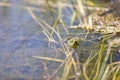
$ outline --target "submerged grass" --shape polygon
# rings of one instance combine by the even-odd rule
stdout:
[[[67,27],[63,19],[62,10],[63,8],[67,6],[68,7],[73,8],[72,16],[70,17],[71,21],[70,25],[73,26],[73,25],[77,18],[79,20],[80,24],[79,26],[82,26],[82,31],[86,32],[83,38],[79,37],[80,41],[79,40],[80,45],[82,41],[88,41],[83,43],[85,43],[89,42],[88,38],[92,27],[93,25],[91,22],[91,16],[88,16],[87,11],[88,13],[88,9],[96,10],[96,7],[92,1],[96,1],[94,0],[86,1],[86,4],[85,1],[84,0],[71,0],[70,3],[67,3],[67,2],[63,0],[52,2],[52,0],[48,0],[44,1],[39,1],[43,3],[48,6],[47,10],[48,9],[50,10],[52,14],[54,14],[51,8],[54,7],[56,8],[57,7],[59,11],[58,16],[56,20],[53,24],[54,25],[49,25],[46,21],[42,20],[39,19],[34,13],[34,11],[38,11],[39,9],[35,7],[22,6],[14,5],[15,7],[26,9],[32,17],[42,28],[44,33],[48,39],[49,43],[53,42],[60,45],[61,51],[62,52],[58,54],[64,54],[65,58],[63,59],[59,59],[46,57],[34,56],[32,57],[37,58],[43,60],[45,60],[42,62],[42,63],[47,76],[47,80],[120,80],[120,62],[112,62],[112,59],[109,64],[107,62],[111,55],[112,57],[112,49],[114,45],[114,44],[119,44],[116,46],[120,46],[119,43],[120,43],[120,39],[117,39],[116,43],[115,42],[114,40],[108,44],[106,42],[106,37],[102,37],[104,38],[98,42],[95,46],[87,46],[91,48],[88,48],[84,46],[78,45],[78,48],[71,48],[67,42],[67,41],[71,39],[71,38],[78,37],[77,35],[73,37],[72,35],[69,39],[70,33],[71,34],[73,33],[68,30],[69,27]],[[49,69],[44,61],[52,61],[61,63],[57,69],[56,68],[52,74],[49,74]],[[0,2],[0,6],[14,6],[9,3],[1,2]],[[65,31],[66,37],[65,39],[61,34],[64,32],[60,30],[61,29]],[[72,41],[74,42],[71,42],[73,46],[76,45],[76,41]],[[84,6],[83,3],[85,4],[93,5],[92,6]],[[85,55],[81,55],[86,51],[83,50],[87,50],[86,54]],[[81,60],[80,57],[85,57],[84,60]],[[61,72],[61,75],[57,75],[58,72]],[[88,29],[87,33],[84,29]],[[84,33],[79,33],[79,35],[84,34]],[[53,36],[56,35],[57,37],[57,39]],[[56,6],[56,4],[58,5],[60,6]],[[100,7],[97,8],[98,9],[100,9]],[[65,14],[66,16],[68,15],[66,14]],[[74,31],[73,35],[75,33]],[[45,2],[46,2],[46,4],[44,3]],[[97,49],[96,47],[97,44]]]
[[[67,33],[72,33],[68,31],[68,29],[65,24],[62,18],[62,12],[60,16],[60,12],[58,18],[58,20],[57,18],[53,25],[54,26],[51,26],[44,21],[42,20],[38,20],[33,11],[29,8],[28,11],[36,22],[41,26],[46,33],[50,44],[51,41],[50,40],[52,39],[62,46],[61,47],[62,51],[66,57],[64,60],[50,58],[44,57],[34,56],[35,58],[39,58],[43,60],[54,61],[61,62],[61,63],[57,69],[52,74],[48,76],[48,80],[54,79],[63,80],[72,80],[70,79],[77,80],[119,80],[120,78],[120,62],[112,62],[112,60],[110,64],[107,63],[110,56],[112,50],[112,46],[108,44],[106,44],[107,39],[103,37],[103,38],[98,45],[98,48],[94,48],[94,46],[89,46],[92,47],[93,47],[93,49],[91,48],[90,52],[87,52],[87,54],[90,54],[84,62],[81,62],[79,58],[80,58],[79,55],[82,54],[83,54],[83,52],[82,50],[78,50],[79,52],[76,51],[76,49],[73,49],[68,46],[69,44],[64,40],[70,40],[68,39],[62,38],[59,26],[61,23],[63,28],[66,32]],[[71,26],[74,23],[76,18],[78,18],[77,16],[81,15],[80,16],[80,24],[87,24],[87,27],[83,26],[89,31],[90,29],[88,26],[92,27],[92,24],[89,18],[85,18],[86,14],[86,11],[82,3],[82,0],[77,0],[76,2],[77,4],[70,4],[68,4],[73,6],[74,10],[73,14],[71,18]],[[59,77],[55,75],[57,75],[57,73],[61,70],[62,70],[61,77],[59,74]],[[55,40],[54,36],[53,36],[54,34],[57,35],[59,41]],[[87,35],[91,32],[87,32],[84,39],[87,39],[86,35],[89,36]],[[58,7],[61,13],[62,9],[61,7],[60,7]],[[72,55],[74,55],[75,53],[76,57]],[[83,46],[78,46],[81,47],[85,47]],[[44,27],[44,25],[46,26],[48,27]],[[78,8],[75,7],[78,6]],[[76,43],[72,44],[75,45],[75,44]],[[49,2],[48,0],[47,2]],[[49,30],[50,28],[50,32]],[[62,6],[62,3],[61,4]],[[50,4],[49,5],[50,7]],[[81,43],[81,40],[80,41]],[[58,78],[55,78],[56,77]]]
[[[62,2],[61,0],[59,7],[60,12],[57,19],[56,20],[53,25],[54,26],[50,26],[49,24],[42,20],[38,20],[38,18],[37,18],[32,10],[32,9],[29,8],[27,9],[28,11],[36,22],[42,27],[45,32],[44,32],[46,35],[49,41],[50,44],[52,38],[52,41],[56,41],[57,43],[57,44],[61,45],[62,52],[66,57],[64,60],[56,59],[45,57],[34,56],[32,57],[38,58],[43,60],[59,62],[61,63],[57,69],[50,75],[49,73],[48,80],[54,79],[52,78],[59,80],[95,80],[119,80],[120,78],[120,62],[112,62],[112,60],[110,64],[107,63],[110,56],[111,55],[112,47],[111,45],[107,44],[106,43],[107,40],[106,37],[101,40],[96,48],[93,46],[89,46],[92,47],[93,47],[93,49],[91,48],[90,52],[88,52],[86,53],[90,55],[86,57],[88,58],[83,61],[85,62],[81,62],[80,59],[79,55],[84,53],[83,52],[82,50],[77,50],[70,47],[68,43],[66,43],[66,40],[70,40],[68,39],[62,38],[59,26],[61,23],[61,25],[66,32],[67,33],[66,37],[70,32],[72,34],[68,29],[65,24],[62,18],[62,12],[61,14],[62,8]],[[84,26],[85,29],[86,27],[89,32],[88,31],[84,37],[84,40],[86,40],[88,35],[90,32],[90,27],[92,27],[91,21],[88,21],[91,19],[84,17],[87,15],[86,12],[86,11],[82,3],[82,0],[77,0],[75,3],[77,3],[78,4],[73,4],[74,3],[73,1],[72,4],[69,4],[67,5],[72,5],[74,10],[74,11],[71,17],[71,24],[72,26],[76,19],[77,18],[79,17],[76,17],[80,15],[80,25],[81,23],[83,24],[87,24],[87,28],[85,25]],[[54,34],[57,35],[59,41],[55,40],[54,36],[53,36]],[[61,75],[57,76],[57,74],[57,73],[62,70],[62,71]],[[90,2],[88,2],[91,4],[94,4]],[[74,55],[75,53],[76,57],[72,55]],[[78,46],[81,47],[85,47],[83,46]],[[80,42],[81,44],[81,40],[80,38]],[[72,45],[76,45],[75,43]],[[46,2],[49,3],[49,1]],[[46,27],[43,26],[45,25]],[[70,0],[72,1],[74,0]],[[65,2],[64,3],[65,5]],[[49,5],[50,7],[50,4]],[[76,7],[77,6],[79,7]],[[80,52],[77,52],[78,51]]]

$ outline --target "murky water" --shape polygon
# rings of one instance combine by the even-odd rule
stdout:
[[[46,36],[43,34],[42,29],[33,19],[27,10],[20,8],[16,8],[12,6],[10,7],[0,6],[0,80],[41,80],[45,78],[46,74],[44,71],[44,69],[42,63],[40,59],[33,58],[32,56],[40,56],[55,57],[59,57],[62,55],[56,53],[52,48],[56,47],[56,45],[52,45],[52,47],[48,46],[48,44],[46,40],[45,41]],[[50,24],[52,24],[55,19],[56,14],[54,15],[52,15],[50,11],[46,12],[43,7],[43,10],[37,11],[35,13],[40,19],[44,20]],[[49,71],[51,74],[55,69],[55,68],[59,66],[59,63],[51,62],[46,62],[47,66],[49,66],[50,70]],[[10,0],[9,3],[17,5],[26,4],[21,0]],[[65,17],[63,17],[63,19],[69,26],[69,15]],[[67,11],[65,13],[63,10],[64,14],[68,14]],[[118,57],[117,55],[118,59],[120,56]],[[42,9],[41,7],[40,9]]]
[[[15,5],[22,3],[22,1],[18,0],[12,0],[8,2],[12,4],[13,4],[13,6],[9,7],[5,7],[1,6],[0,9],[0,80],[38,80],[45,79],[42,77],[46,76],[45,72],[44,71],[43,66],[40,60],[40,59],[33,58],[32,56],[38,56],[36,55],[43,56],[54,57],[56,54],[54,50],[53,52],[49,46],[48,45],[46,40],[45,42],[45,36],[42,31],[42,30],[38,24],[36,23],[26,9],[12,7]],[[35,12],[37,16],[38,16],[42,19],[45,15],[46,17],[45,20],[49,15],[50,17],[50,13],[44,12],[42,12],[38,11],[40,12]],[[49,65],[54,63],[50,62],[52,63],[47,62],[46,64],[50,66],[48,67],[51,67],[51,71],[53,72],[55,67],[58,67],[54,65]],[[49,17],[50,18],[49,20],[54,19]],[[48,16],[46,16],[47,14]],[[57,62],[56,64],[58,64]]]

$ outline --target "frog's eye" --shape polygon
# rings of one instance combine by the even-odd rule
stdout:
[[[76,41],[75,40],[74,45],[78,45],[78,42]]]
[[[70,43],[73,43],[73,40],[70,40]]]

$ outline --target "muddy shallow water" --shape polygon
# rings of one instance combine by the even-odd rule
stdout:
[[[43,33],[41,27],[36,23],[26,9],[11,7],[6,7],[0,6],[0,80],[41,80],[45,78],[46,74],[44,71],[42,63],[40,59],[33,58],[32,56],[39,56],[56,57],[60,57],[58,58],[65,57],[58,54],[56,54],[56,52],[53,48],[57,46],[55,44],[52,44],[52,47],[47,44],[49,43],[45,40],[46,36]],[[43,11],[35,12],[37,16],[39,16],[40,19],[44,19],[47,22],[51,24],[55,19],[53,17],[50,12],[44,12],[44,9]],[[47,66],[50,68],[49,71],[50,75],[59,65],[59,63],[51,62],[46,62]],[[16,0],[10,0],[9,2],[13,4],[17,4],[21,3],[22,5],[22,1]],[[64,17],[65,22],[69,25],[69,19],[68,17]],[[120,55],[116,55],[115,60],[117,60],[117,62],[120,58]],[[65,15],[68,12],[64,12]],[[57,44],[58,48],[59,46]]]

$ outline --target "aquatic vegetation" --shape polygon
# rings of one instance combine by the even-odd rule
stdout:
[[[48,80],[52,80],[53,78],[57,80],[72,80],[70,79],[77,80],[119,80],[120,78],[120,62],[112,62],[111,57],[112,54],[114,54],[113,51],[113,47],[118,47],[115,49],[119,48],[120,44],[120,38],[115,36],[119,36],[120,30],[120,22],[119,18],[117,18],[109,14],[105,16],[100,16],[99,14],[100,10],[97,10],[96,10],[96,5],[94,8],[94,3],[88,2],[91,5],[89,6],[80,0],[73,1],[69,3],[68,3],[64,1],[58,1],[56,4],[51,2],[51,1],[47,0],[47,2],[50,2],[49,5],[49,6],[54,7],[58,9],[59,13],[56,19],[53,23],[52,25],[43,20],[39,20],[32,9],[31,8],[27,8],[27,10],[35,21],[42,27],[43,31],[47,38],[49,42],[54,41],[55,44],[59,44],[60,46],[60,51],[56,54],[63,54],[65,57],[61,59],[58,59],[46,57],[33,56],[34,58],[38,58],[44,60],[58,62],[60,63],[59,67],[51,74],[49,74],[48,79]],[[73,11],[72,13],[70,26],[65,26],[68,24],[65,24],[63,15],[62,11],[66,6],[71,8],[72,7],[73,7]],[[93,35],[96,34],[100,34],[101,39],[98,40],[100,41],[94,42],[93,40],[96,36]],[[78,19],[80,23],[76,26],[76,24],[74,27],[74,23],[76,19]],[[79,31],[77,32],[71,33],[73,32],[68,29],[71,29]],[[93,13],[89,13],[91,8],[96,11],[93,11]],[[98,6],[98,8],[97,9],[105,9],[103,8]],[[61,72],[60,76],[56,74],[59,72]],[[69,36],[71,36],[71,37],[67,39],[65,38]],[[79,59],[81,58],[82,56],[84,60]],[[59,3],[59,6],[55,6],[58,5]],[[91,44],[88,43],[89,41]],[[90,6],[93,5],[93,7]],[[111,38],[115,37],[114,38],[114,39]],[[64,36],[63,34],[64,31]],[[110,62],[109,60],[110,58]]]
[[[26,4],[21,3],[18,5],[14,5],[10,3],[5,0],[2,2],[0,2],[0,6],[7,7],[13,7],[17,9],[23,9],[26,11],[23,13],[31,15],[29,19],[33,19],[34,21],[40,29],[38,28],[37,27],[36,34],[39,30],[43,32],[43,35],[39,35],[42,36],[44,35],[43,40],[47,43],[48,41],[48,45],[45,45],[45,46],[49,47],[50,50],[46,50],[46,52],[41,54],[45,54],[48,52],[47,56],[42,56],[34,54],[35,52],[33,52],[33,54],[32,58],[33,58],[39,61],[39,58],[41,63],[35,63],[37,66],[32,65],[27,63],[27,66],[28,65],[32,66],[33,70],[37,71],[36,67],[39,67],[38,64],[40,64],[40,68],[42,66],[44,70],[41,70],[43,74],[42,75],[38,73],[38,77],[44,80],[120,80],[120,61],[113,61],[113,54],[120,54],[120,18],[114,15],[119,16],[119,11],[120,13],[119,6],[120,0],[102,0],[100,1],[106,2],[105,4],[99,3],[100,0],[25,0]],[[113,1],[113,4],[109,3],[109,1]],[[37,52],[42,51],[43,48],[37,51]],[[51,62],[48,65],[47,62]],[[22,43],[24,43],[25,38]],[[26,57],[26,61],[28,61],[27,59]],[[7,21],[6,19],[5,24]],[[42,42],[37,41],[40,43]],[[43,47],[43,45],[39,44],[42,46]],[[14,31],[17,29],[13,30]],[[32,34],[32,29],[31,32]]]

